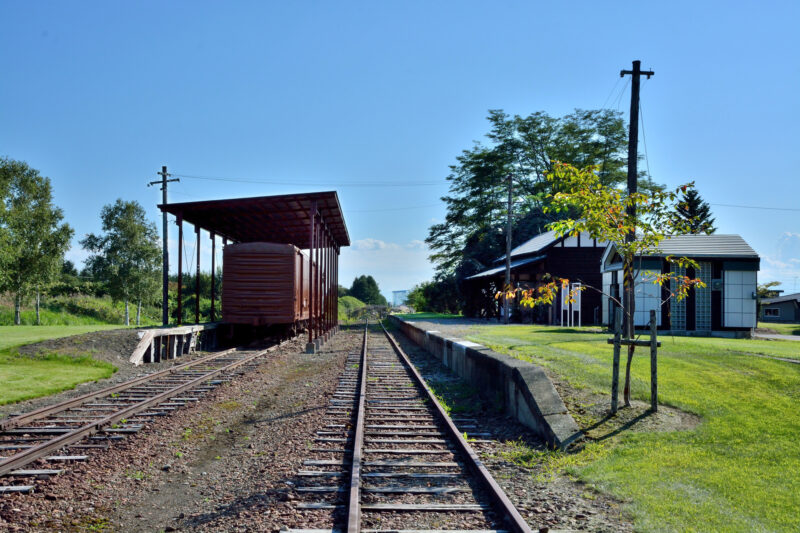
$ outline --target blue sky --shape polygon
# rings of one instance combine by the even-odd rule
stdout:
[[[432,222],[443,220],[448,164],[487,132],[486,110],[498,108],[520,115],[542,110],[558,117],[576,108],[617,108],[627,113],[630,95],[618,73],[636,59],[657,74],[641,88],[648,166],[655,180],[673,186],[693,179],[715,214],[719,233],[740,233],[763,257],[759,281],[778,280],[788,292],[800,291],[800,154],[797,130],[800,119],[800,5],[796,2],[572,2],[299,2],[4,2],[0,6],[4,30],[0,34],[0,154],[25,161],[53,180],[55,197],[77,235],[69,257],[80,262],[84,255],[76,241],[86,233],[99,231],[99,210],[119,198],[139,200],[158,223],[159,190],[146,187],[163,165],[178,174],[259,181],[255,183],[184,178],[170,190],[172,202],[333,189],[338,190],[353,243],[341,256],[341,280],[348,285],[357,274],[373,274],[385,295],[432,277],[423,241]],[[203,264],[210,265],[205,242]]]

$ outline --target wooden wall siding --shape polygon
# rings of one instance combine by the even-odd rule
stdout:
[[[242,324],[258,325],[291,323],[295,321],[308,319],[309,311],[308,304],[303,308],[303,301],[308,302],[308,283],[309,259],[292,245],[265,243],[247,243],[225,246],[223,254],[224,261],[222,305],[224,322]]]
[[[579,281],[586,285],[590,285],[598,289],[602,289],[602,276],[600,270],[600,260],[604,249],[599,247],[554,247],[549,250],[545,260],[544,271],[561,278],[566,278],[573,282]],[[581,301],[582,324],[595,324],[602,316],[602,304],[600,292],[591,289],[587,289],[582,292]],[[595,320],[595,309],[597,309],[598,320]]]

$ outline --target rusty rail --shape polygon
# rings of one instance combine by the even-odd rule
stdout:
[[[478,456],[459,431],[415,367],[396,341],[389,333],[380,321],[379,322],[391,346],[407,366],[415,382],[426,391],[428,400],[439,415],[440,419],[445,426],[447,435],[455,441],[456,446],[465,458],[470,469],[482,482],[496,506],[502,511],[511,530],[517,533],[532,533],[531,529],[483,464]]]
[[[179,372],[196,365],[201,364],[228,354],[237,348],[233,348],[210,355],[138,378],[80,396],[26,413],[0,421],[0,431],[14,428],[26,423],[37,420],[81,404],[85,402],[97,399],[132,388],[141,384],[166,375]]]
[[[231,371],[256,359],[278,348],[281,343],[203,373],[197,377],[117,411],[109,415],[15,454],[0,461],[0,476],[6,475],[44,456],[53,451],[74,443],[101,431],[105,428],[148,408],[163,402],[185,391],[196,387],[220,374]],[[237,350],[230,349],[182,365],[135,379],[131,381],[37,410],[5,421],[2,426],[3,430],[16,427],[23,423],[42,418],[78,405],[88,400],[96,399],[174,373],[186,370],[187,368],[220,359]]]
[[[369,320],[365,320],[364,334],[361,352],[361,363],[359,385],[358,411],[351,467],[350,486],[348,508],[347,533],[359,533],[360,529],[361,470],[362,454],[365,427],[365,404],[367,381],[367,363],[366,358]]]

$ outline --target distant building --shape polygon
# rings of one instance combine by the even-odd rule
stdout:
[[[393,297],[392,302],[393,306],[399,306],[405,304],[408,298],[409,290],[401,290],[397,291],[392,292]]]
[[[800,322],[800,293],[796,293],[772,298],[766,298],[761,300],[761,313],[760,320],[767,322],[784,322],[795,323]]]

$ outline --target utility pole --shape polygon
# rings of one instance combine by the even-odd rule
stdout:
[[[163,237],[162,235],[163,249],[162,255],[163,263],[162,281],[163,285],[162,296],[162,323],[166,326],[169,322],[168,299],[168,286],[169,282],[168,278],[169,266],[168,241],[168,219],[167,212],[163,211],[162,215]],[[166,205],[168,203],[167,192],[167,182],[178,182],[180,179],[166,179],[171,175],[167,173],[167,167],[162,165],[162,171],[156,174],[161,175],[161,180],[149,182],[148,187],[154,185],[161,184],[162,196],[162,204]]]
[[[632,75],[628,156],[627,185],[629,198],[638,191],[638,172],[637,168],[638,154],[638,124],[639,108],[640,76],[645,75],[648,79],[655,73],[651,71],[641,71],[641,61],[635,59],[632,63],[634,70],[622,70],[619,76]],[[629,258],[624,265],[624,295],[626,322],[626,339],[633,339],[635,334],[634,318],[635,314],[635,297],[633,271],[633,258]],[[633,242],[636,237],[636,210],[634,202],[630,201],[627,207],[628,218],[634,221],[633,227],[626,237],[626,242]],[[635,346],[629,343],[626,376],[630,375],[630,366]],[[625,404],[629,406],[629,383],[626,379],[624,392]]]
[[[509,304],[507,294],[511,284],[511,261],[512,225],[512,174],[509,173],[507,177],[508,183],[507,219],[506,238],[505,274],[504,299],[503,298],[504,311],[504,323],[509,324],[510,305]]]

